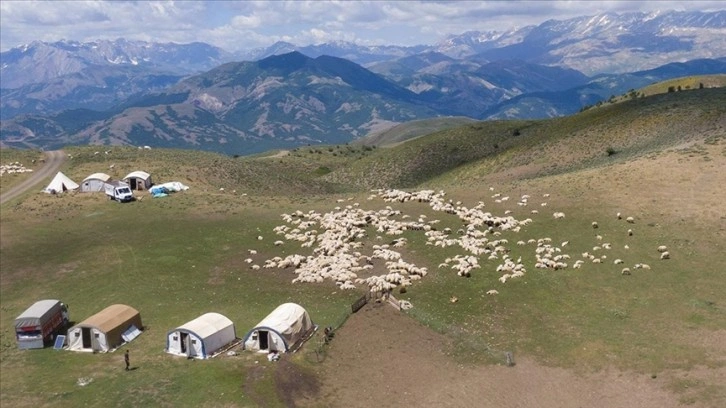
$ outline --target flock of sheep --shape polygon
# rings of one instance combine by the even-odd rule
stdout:
[[[33,172],[33,170],[25,167],[19,162],[14,162],[7,165],[0,165],[0,177],[4,174],[18,174],[22,173]]]
[[[319,283],[332,280],[341,289],[354,289],[362,284],[373,293],[387,294],[396,288],[402,293],[415,281],[427,276],[428,269],[407,261],[396,249],[407,245],[407,239],[400,236],[406,231],[420,232],[426,238],[426,244],[442,248],[455,247],[462,250],[462,254],[447,258],[437,267],[451,270],[464,277],[468,277],[484,263],[499,263],[491,268],[501,275],[498,279],[501,284],[523,277],[527,272],[521,257],[513,259],[510,255],[509,241],[501,235],[506,232],[517,233],[524,227],[533,222],[533,218],[515,219],[509,209],[500,217],[486,211],[484,201],[470,208],[447,199],[444,191],[425,190],[410,192],[393,189],[374,189],[368,200],[380,199],[389,203],[419,202],[428,204],[432,210],[457,216],[463,226],[455,231],[449,228],[437,229],[438,220],[429,220],[425,214],[414,218],[390,206],[377,210],[362,210],[359,203],[353,203],[326,213],[298,211],[280,216],[286,224],[275,227],[273,233],[285,238],[275,241],[274,245],[279,246],[291,241],[298,242],[301,248],[313,248],[310,255],[291,254],[283,258],[279,256],[266,260],[262,266],[255,264],[252,258],[245,259],[252,269],[269,268],[294,268],[295,277],[293,283]],[[571,255],[565,252],[569,241],[556,245],[548,237],[516,241],[517,246],[533,246],[534,268],[558,270],[567,268],[580,269],[585,263],[602,264],[607,262],[607,252],[613,248],[613,243],[602,242],[602,235],[595,235],[596,243],[592,250],[581,254],[581,258],[571,263]],[[661,245],[657,248],[661,259],[669,259],[670,255],[666,247]],[[375,234],[374,240],[389,242],[367,246],[364,242],[371,234]],[[524,194],[516,203],[522,207],[529,205],[531,197]],[[510,197],[495,193],[492,197],[496,203],[507,202]],[[374,274],[374,265],[385,264],[386,273]],[[633,269],[651,269],[646,263],[635,263]],[[558,220],[566,218],[564,212],[554,212],[553,217]],[[631,269],[626,267],[620,271],[624,275],[631,275]],[[499,293],[495,288],[486,293],[494,296]],[[619,265],[625,263],[620,259],[615,259],[612,264]],[[625,222],[634,224],[635,220],[628,216]],[[593,221],[592,228],[597,231],[599,224]],[[529,213],[536,216],[540,212],[535,209]],[[541,202],[539,207],[547,207],[547,202]],[[628,229],[628,236],[633,236],[633,229]],[[248,250],[254,255],[256,251]],[[617,218],[622,219],[619,212]]]

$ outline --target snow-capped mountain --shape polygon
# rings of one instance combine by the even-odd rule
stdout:
[[[51,145],[62,134],[67,142],[112,134],[114,142],[127,143],[134,138],[159,138],[174,146],[192,142],[209,143],[209,149],[225,149],[236,144],[239,152],[246,149],[247,140],[259,139],[260,143],[315,140],[322,143],[358,137],[374,126],[439,115],[454,115],[475,118],[533,118],[564,115],[644,84],[677,76],[726,73],[726,11],[704,12],[668,12],[656,13],[605,14],[544,23],[502,32],[470,32],[450,37],[435,45],[406,46],[363,46],[347,42],[336,42],[300,47],[283,41],[267,48],[234,55],[207,44],[164,44],[123,40],[82,43],[63,41],[52,43],[36,42],[0,53],[0,111],[4,138],[11,136],[40,145]],[[632,73],[684,62],[658,74],[636,75]],[[303,127],[299,117],[288,117],[291,111],[312,119]],[[612,75],[609,87],[595,81],[604,75]],[[168,134],[157,134],[158,123],[167,123]],[[49,124],[44,128],[22,124],[39,120]],[[187,124],[185,117],[193,110],[195,119]],[[215,132],[220,138],[206,136]]]
[[[530,26],[502,33],[490,32],[471,32],[446,39],[434,47],[437,52],[456,58],[472,58],[494,61],[502,59],[519,59],[536,64],[567,66],[589,75],[604,73],[618,73],[649,69],[672,62],[680,62],[702,58],[717,58],[726,56],[726,11],[706,12],[669,12],[644,13],[606,14],[581,17],[565,20],[550,20],[536,26]]]
[[[59,41],[52,43],[38,41],[9,50],[0,54],[0,89],[14,89],[30,84],[44,83],[67,75],[79,73],[87,69],[110,66],[137,66],[151,72],[181,75],[202,72],[234,59],[233,55],[219,48],[203,43],[180,44],[168,43],[158,43],[118,39],[114,41],[101,40],[92,42]]]

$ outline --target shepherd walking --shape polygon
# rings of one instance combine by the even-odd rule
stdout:
[[[125,366],[125,370],[128,371],[130,370],[130,359],[129,350],[126,350],[124,356]]]

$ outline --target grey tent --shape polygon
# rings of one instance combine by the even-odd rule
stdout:
[[[84,179],[81,184],[80,189],[81,192],[104,192],[104,184],[110,180],[110,176],[104,173],[94,173]]]

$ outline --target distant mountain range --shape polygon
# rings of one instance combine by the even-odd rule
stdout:
[[[65,42],[49,43],[37,42],[1,53],[0,140],[4,145],[43,147],[93,143],[174,146],[243,154],[275,148],[286,148],[304,144],[345,143],[377,130],[410,120],[440,116],[465,116],[477,119],[506,118],[539,118],[566,115],[613,96],[654,82],[686,75],[726,73],[726,11],[611,14],[549,22],[506,32],[472,32],[452,37],[434,45],[409,47],[389,46],[369,47],[341,42],[302,47],[284,43],[236,55],[206,44],[161,44],[121,40],[86,43]]]

